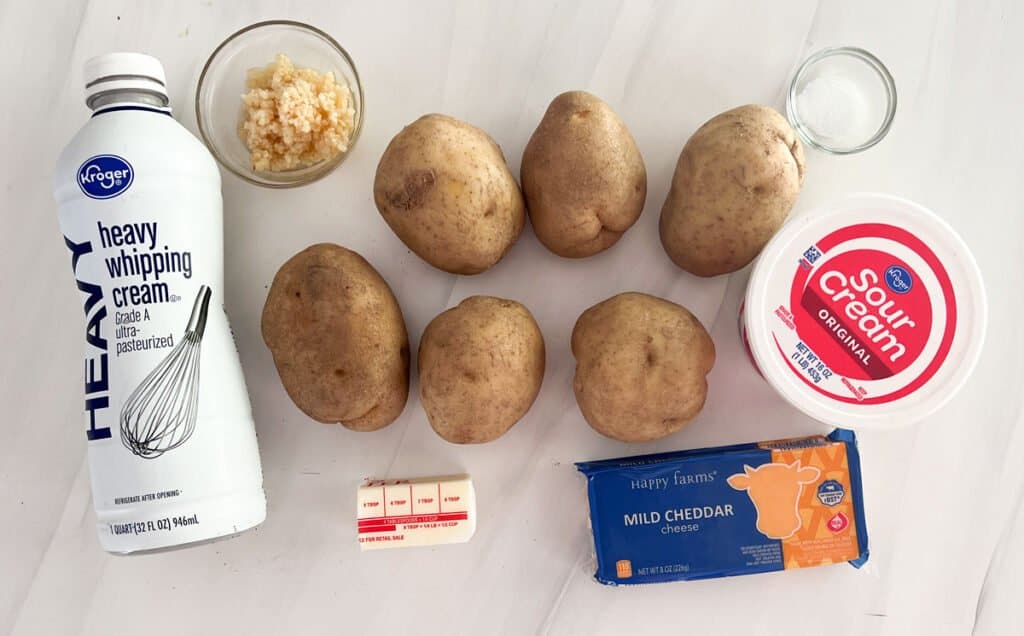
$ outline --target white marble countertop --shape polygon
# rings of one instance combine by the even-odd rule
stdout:
[[[1022,423],[1024,339],[1011,316],[1024,311],[1024,271],[1018,261],[1024,229],[1024,72],[1024,3],[964,1],[597,2],[389,3],[351,2],[3,2],[0,6],[5,106],[1,118],[4,249],[0,251],[0,289],[5,297],[2,399],[5,409],[0,461],[0,634],[337,634],[341,633],[564,634],[1024,634],[1024,430]],[[778,398],[747,364],[735,331],[735,311],[748,274],[701,281],[674,269],[657,244],[657,218],[680,146],[702,121],[723,109],[752,101],[781,106],[784,88],[797,63],[813,50],[836,44],[856,44],[877,53],[895,74],[900,100],[894,128],[880,146],[855,157],[830,157],[810,150],[807,179],[796,213],[850,190],[884,191],[915,199],[947,218],[967,240],[984,271],[991,305],[989,337],[978,371],[950,405],[917,427],[861,436],[872,557],[862,571],[844,565],[753,576],[629,589],[602,587],[591,580],[585,497],[571,461],[805,434],[821,429]],[[177,117],[194,132],[192,101],[198,72],[210,51],[233,30],[268,17],[314,23],[336,37],[354,57],[366,89],[366,127],[351,158],[330,178],[296,191],[266,191],[224,174],[227,302],[252,398],[263,460],[270,516],[258,530],[191,550],[128,558],[108,556],[97,546],[80,423],[81,314],[57,226],[49,184],[56,153],[88,116],[81,97],[81,64],[90,55],[113,50],[142,50],[164,61]],[[363,253],[389,280],[403,306],[414,346],[430,317],[477,290],[522,300],[533,310],[548,340],[548,373],[540,398],[528,416],[498,442],[470,449],[446,444],[429,429],[414,388],[402,419],[377,433],[359,434],[309,421],[287,400],[258,331],[266,288],[280,263],[299,249],[318,241],[335,241]],[[528,230],[501,265],[479,277],[457,278],[434,270],[409,253],[375,212],[370,191],[376,162],[392,134],[424,112],[445,112],[481,126],[499,140],[512,167],[552,96],[573,87],[592,91],[609,101],[631,128],[648,164],[649,194],[644,216],[615,249],[583,262],[567,262],[544,251]],[[584,424],[571,397],[568,334],[580,309],[626,288],[651,292],[688,305],[710,327],[719,351],[707,407],[690,428],[657,443],[629,446],[599,437]],[[466,546],[359,554],[353,520],[355,486],[365,476],[396,477],[464,471],[474,474],[482,512],[477,536]]]

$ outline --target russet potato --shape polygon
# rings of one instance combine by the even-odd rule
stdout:
[[[805,170],[803,149],[796,133],[783,116],[768,106],[746,105],[727,111],[707,121],[688,140],[679,157],[668,196],[663,206],[660,219],[660,235],[665,251],[678,266],[696,275],[707,277],[729,273],[743,268],[755,258],[788,217],[802,185]]]
[[[516,242],[525,224],[526,212],[522,194],[497,143],[481,129],[446,115],[432,114],[420,118],[400,131],[390,142],[378,164],[374,185],[374,199],[381,216],[406,246],[428,263],[447,272],[458,274],[478,274],[496,264]]]
[[[431,426],[445,440],[459,444],[489,442],[504,434],[525,415],[538,395],[545,371],[545,348],[542,333],[530,312],[519,302],[488,296],[473,296],[462,301],[459,305],[440,314],[429,323],[420,341],[418,363],[421,399]]]
[[[333,244],[324,243],[311,246],[295,255],[283,264],[273,279],[262,315],[262,336],[271,352],[282,384],[295,404],[310,417],[323,423],[339,423],[355,431],[372,431],[386,426],[400,415],[406,403],[409,383],[409,343],[402,312],[388,284],[370,264],[357,253]]]
[[[522,185],[532,226],[538,238],[549,250],[563,257],[578,258],[590,256],[613,246],[640,216],[646,199],[647,181],[645,165],[632,135],[613,110],[598,97],[584,91],[572,91],[557,96],[551,103],[524,150],[521,166]]]
[[[617,295],[587,309],[578,319],[572,332],[571,347],[576,360],[574,393],[581,412],[591,427],[607,437],[626,442],[655,441],[682,429],[701,411],[707,394],[707,375],[715,363],[715,347],[708,333],[698,320],[684,307],[657,297],[641,293],[631,292]]]

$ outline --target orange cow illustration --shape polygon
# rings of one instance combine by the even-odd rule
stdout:
[[[799,460],[790,464],[780,463],[765,463],[756,469],[744,464],[744,472],[728,476],[727,483],[736,490],[746,491],[757,512],[757,530],[771,539],[785,539],[791,537],[801,527],[801,519],[798,510],[798,502],[804,485],[815,482],[820,477],[820,470],[812,466],[801,467]]]

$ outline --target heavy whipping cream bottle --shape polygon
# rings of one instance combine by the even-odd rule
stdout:
[[[219,171],[205,147],[171,117],[163,68],[157,59],[137,53],[115,53],[91,59],[85,64],[86,102],[94,114],[59,157],[54,181],[60,224],[85,315],[84,422],[100,544],[106,551],[123,553],[175,546],[238,532],[262,523],[266,509],[256,437],[244,380],[223,306],[223,223]]]

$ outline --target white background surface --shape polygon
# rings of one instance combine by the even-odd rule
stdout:
[[[1024,541],[1021,329],[1024,183],[1024,3],[1003,1],[739,2],[379,3],[361,2],[5,2],[0,5],[0,81],[5,99],[0,118],[3,244],[0,265],[5,350],[2,358],[3,440],[0,449],[0,631],[21,634],[330,634],[353,633],[555,634],[694,633],[729,634],[1024,634]],[[678,152],[698,124],[722,110],[750,101],[782,106],[783,89],[796,64],[811,51],[835,44],[863,45],[885,61],[897,79],[900,104],[893,130],[881,145],[857,157],[835,158],[808,151],[808,176],[796,213],[850,190],[876,190],[906,196],[932,208],[959,229],[984,269],[991,305],[990,336],[978,371],[949,407],[915,428],[861,437],[872,557],[864,571],[843,566],[632,589],[605,588],[591,581],[584,489],[571,461],[813,433],[821,428],[781,402],[747,364],[735,334],[735,311],[747,273],[701,281],[673,268],[657,242],[657,218]],[[352,157],[331,177],[298,191],[265,191],[224,175],[227,300],[252,398],[263,458],[270,517],[262,527],[234,539],[179,552],[119,559],[100,552],[95,537],[80,415],[82,319],[49,191],[54,157],[88,114],[82,102],[81,63],[91,55],[119,49],[148,51],[164,61],[177,117],[194,131],[194,83],[208,54],[229,32],[263,18],[306,20],[330,32],[350,51],[362,75],[367,101],[365,128]],[[404,309],[414,347],[429,318],[469,294],[483,292],[517,298],[532,308],[548,340],[548,372],[538,404],[509,434],[492,444],[466,448],[446,444],[430,431],[414,390],[402,419],[382,431],[363,435],[309,421],[288,401],[258,332],[266,288],[278,266],[299,248],[331,240],[362,252],[390,282]],[[405,124],[427,112],[444,112],[482,126],[498,140],[515,172],[527,139],[553,95],[576,87],[591,90],[609,102],[631,128],[649,168],[649,201],[639,222],[614,249],[585,261],[564,261],[544,251],[528,229],[507,258],[484,276],[457,278],[432,269],[407,251],[381,220],[372,203],[373,169],[387,141]],[[707,406],[690,428],[658,443],[630,446],[602,438],[586,427],[571,398],[568,335],[580,310],[627,288],[648,291],[687,305],[710,327],[719,351]],[[360,554],[355,544],[354,495],[361,477],[398,477],[464,471],[475,475],[481,514],[478,534],[467,546]]]

